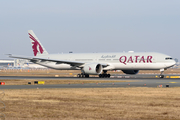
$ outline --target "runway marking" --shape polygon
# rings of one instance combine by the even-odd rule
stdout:
[[[170,78],[180,78],[180,76],[170,76]]]
[[[171,83],[179,83],[177,82],[168,82]]]
[[[155,82],[158,83],[180,83],[180,82]]]

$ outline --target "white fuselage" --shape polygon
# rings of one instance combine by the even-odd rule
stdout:
[[[37,58],[43,58],[50,59],[63,60],[70,61],[85,62],[85,64],[93,63],[104,64],[108,64],[108,66],[103,68],[103,70],[157,70],[172,67],[175,63],[175,61],[169,56],[164,54],[153,52],[129,52],[127,53],[123,52],[121,53],[82,53],[76,54],[72,53],[66,54],[51,54],[38,56]],[[46,61],[47,62],[39,61],[41,62],[36,62],[37,64],[45,66],[51,68],[61,70],[78,70],[81,68],[74,66],[72,66],[68,64],[57,64],[56,62],[52,62]]]

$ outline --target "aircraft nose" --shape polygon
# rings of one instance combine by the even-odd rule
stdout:
[[[174,59],[172,63],[174,66],[176,63],[176,61]]]
[[[176,63],[176,61],[174,60],[169,61],[167,64],[164,65],[167,67],[173,67]]]

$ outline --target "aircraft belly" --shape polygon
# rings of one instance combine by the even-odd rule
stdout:
[[[37,63],[40,65],[50,68],[60,70],[79,70],[79,68],[71,66],[72,65],[66,64],[62,64],[48,63]]]
[[[130,70],[157,70],[162,68],[166,68],[166,65],[165,67],[164,63],[142,63],[142,64],[140,63],[136,63],[132,64],[134,63],[129,64],[125,64],[127,65],[123,64],[115,63],[113,64],[115,69],[118,70],[127,70],[125,69]]]

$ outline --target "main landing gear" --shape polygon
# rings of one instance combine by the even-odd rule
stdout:
[[[99,78],[110,78],[111,75],[106,73],[108,72],[105,70],[104,69],[103,74],[99,74]]]
[[[163,71],[164,73],[164,69],[160,69],[161,75],[160,73],[159,78],[164,78]]]
[[[77,77],[82,78],[89,78],[89,74],[85,74],[81,73],[82,74],[78,74]]]

